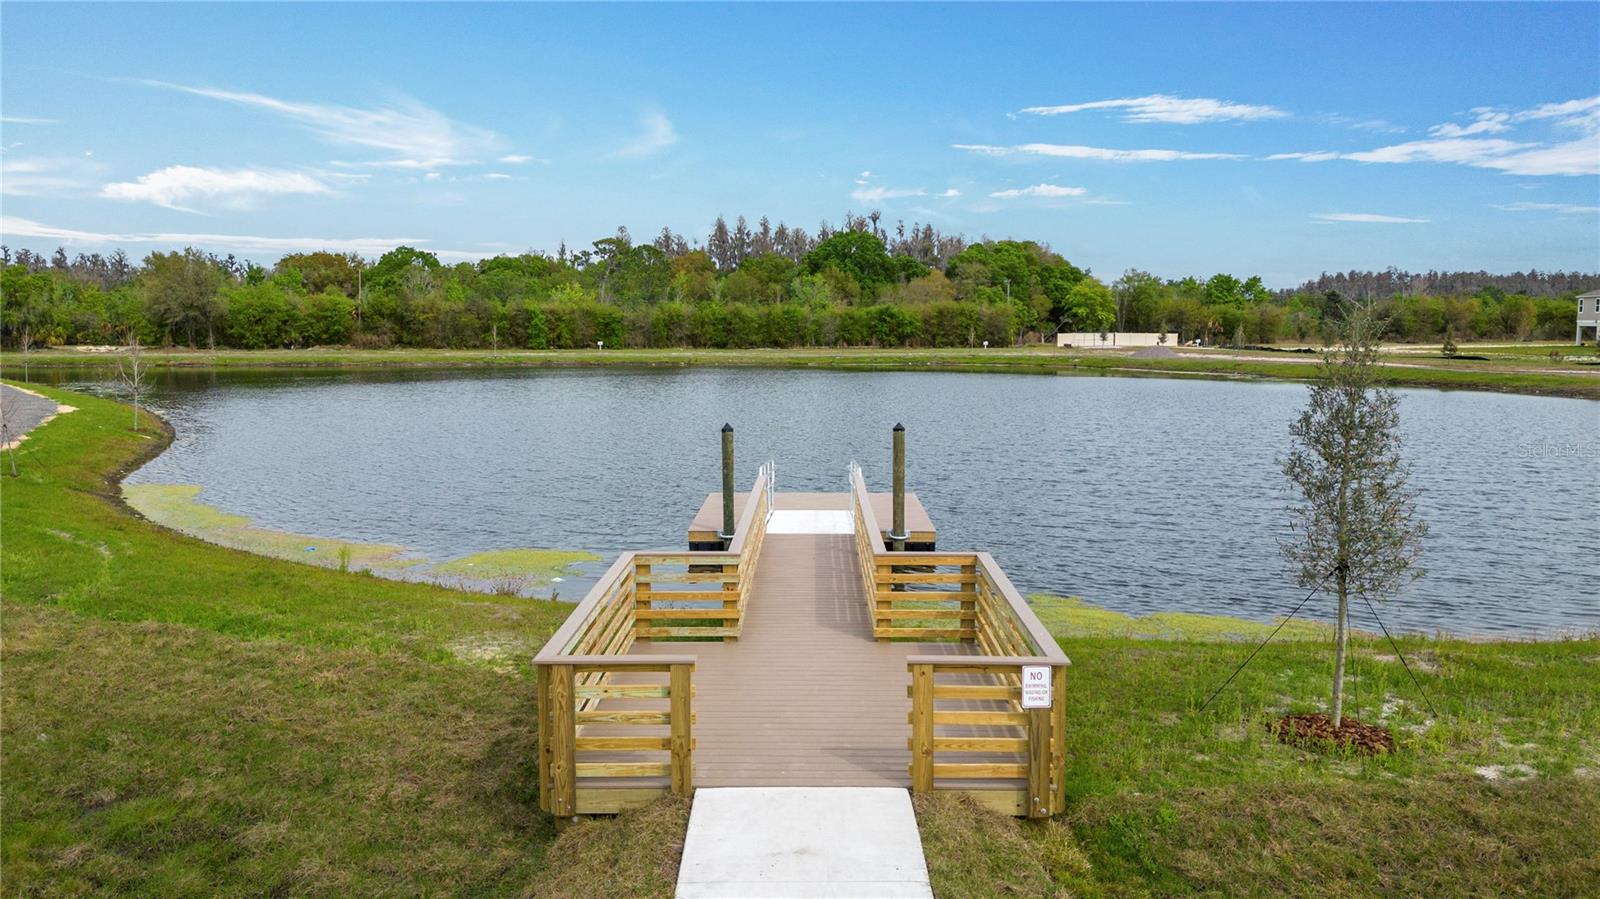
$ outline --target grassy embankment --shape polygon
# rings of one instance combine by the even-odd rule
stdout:
[[[147,351],[146,356],[157,368],[392,367],[577,367],[601,365],[646,366],[735,366],[865,370],[938,370],[983,372],[1172,375],[1228,379],[1302,379],[1310,376],[1315,354],[1179,348],[1177,359],[1136,358],[1128,351],[1073,351],[1044,346],[987,349],[740,349],[736,350],[638,349],[541,351],[505,350],[363,350],[328,348],[295,350]],[[1384,355],[1383,377],[1396,386],[1484,390],[1600,399],[1600,365],[1579,363],[1579,359],[1595,360],[1595,349],[1552,343],[1486,347],[1483,352],[1463,344],[1461,354],[1490,356],[1489,360],[1445,359],[1434,349],[1409,346],[1388,348]],[[115,367],[116,355],[60,349],[31,354],[28,368]],[[22,374],[14,353],[2,370],[10,378]],[[1551,349],[1561,352],[1560,358],[1550,358]]]
[[[159,435],[129,433],[125,407],[72,394],[76,411],[41,427],[18,451],[21,478],[3,480],[3,730],[0,734],[4,892],[187,894],[442,893],[566,896],[669,895],[687,809],[677,801],[558,832],[535,804],[531,675],[523,653],[485,659],[481,646],[536,646],[566,612],[541,601],[477,595],[282,562],[208,544],[152,526],[121,507],[108,480],[163,444]],[[1393,758],[1365,760],[1287,749],[1267,736],[1264,723],[1287,709],[1311,709],[1322,700],[1330,665],[1321,628],[1292,626],[1203,714],[1196,709],[1261,634],[1263,625],[1191,615],[1134,620],[1068,601],[1039,597],[1038,610],[1074,660],[1069,682],[1069,815],[1045,824],[994,817],[944,797],[918,803],[930,865],[940,896],[1214,894],[1579,895],[1600,879],[1600,640],[1496,644],[1408,639],[1404,645],[1441,715],[1430,717],[1384,642],[1356,640],[1352,689],[1359,714],[1394,726],[1401,748]]]

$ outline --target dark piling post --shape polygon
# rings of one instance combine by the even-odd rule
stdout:
[[[721,430],[722,450],[722,495],[723,517],[722,532],[718,535],[724,540],[724,548],[731,544],[734,536],[735,525],[734,486],[734,435],[732,425],[726,422]]]
[[[905,511],[905,427],[898,423],[893,427],[892,504],[892,530],[890,536],[893,542],[893,551],[904,552],[907,535]]]

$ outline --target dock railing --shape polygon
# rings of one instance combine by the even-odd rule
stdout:
[[[911,790],[958,789],[1011,814],[1042,817],[1064,811],[1065,668],[1071,663],[991,555],[981,552],[888,552],[860,468],[852,463],[849,472],[858,559],[875,638],[882,640],[950,641],[965,644],[962,654],[914,655],[908,657],[910,712]]]
[[[616,812],[669,792],[686,796],[693,790],[692,675],[697,659],[692,653],[627,656],[635,641],[680,640],[688,651],[695,641],[731,641],[739,637],[771,511],[773,466],[762,466],[726,552],[623,552],[536,655],[540,807],[557,816]],[[606,733],[593,733],[595,724],[605,726]]]

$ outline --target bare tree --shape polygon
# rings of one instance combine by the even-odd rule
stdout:
[[[1290,508],[1292,537],[1281,546],[1301,586],[1331,592],[1338,600],[1331,718],[1336,729],[1342,724],[1344,666],[1348,636],[1348,610],[1351,597],[1383,599],[1423,572],[1416,565],[1428,525],[1416,516],[1416,492],[1408,486],[1409,467],[1402,459],[1397,395],[1377,382],[1378,339],[1383,329],[1369,307],[1358,308],[1346,321],[1339,345],[1327,351],[1303,412],[1289,428],[1293,444],[1281,468],[1298,496]]]
[[[118,378],[125,392],[129,395],[133,409],[133,430],[138,432],[140,425],[139,413],[141,406],[141,399],[147,387],[149,378],[148,363],[143,356],[137,333],[130,330],[128,334],[128,348],[118,362]]]

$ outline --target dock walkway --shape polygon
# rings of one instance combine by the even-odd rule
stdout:
[[[700,786],[908,786],[907,659],[910,655],[971,652],[970,645],[953,643],[875,642],[852,536],[774,533],[766,538],[754,579],[754,592],[741,636],[736,642],[695,644],[695,783]],[[635,643],[629,655],[679,655],[688,647],[682,642]]]

